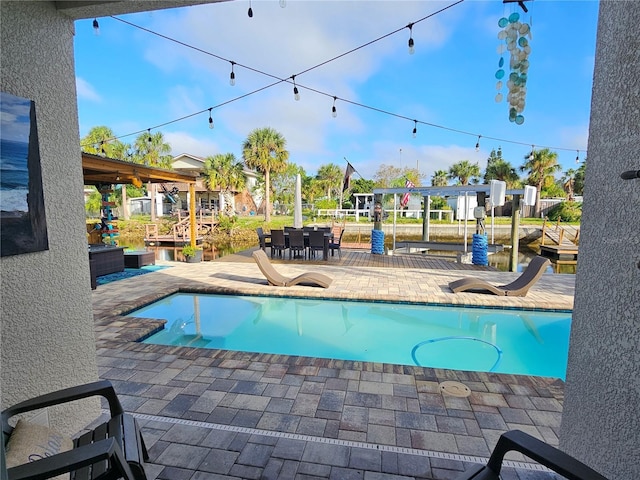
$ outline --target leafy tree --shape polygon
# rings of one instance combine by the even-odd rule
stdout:
[[[281,172],[274,173],[271,178],[271,192],[275,201],[286,204],[293,204],[294,202],[296,177],[299,173],[301,176],[301,181],[306,175],[304,169],[300,166],[294,163],[288,163],[285,170]],[[304,199],[304,190],[302,196]]]
[[[284,171],[289,157],[289,153],[286,149],[286,141],[282,135],[272,128],[266,127],[251,131],[243,144],[243,159],[249,168],[254,168],[263,173],[265,178],[265,221],[269,223],[271,210],[270,191],[270,173]]]
[[[484,177],[484,183],[488,184],[490,180],[497,180],[504,181],[508,188],[515,188],[520,182],[520,178],[515,168],[507,161],[502,156],[502,151],[498,147],[498,151],[492,150],[488,159]]]
[[[449,179],[453,180],[457,179],[457,183],[460,185],[468,185],[473,178],[480,177],[480,169],[478,163],[472,164],[467,160],[463,160],[456,163],[450,167],[448,175]]]
[[[583,195],[584,189],[584,185],[586,166],[586,157],[584,161],[576,171],[574,179],[574,193],[577,195]]]
[[[398,167],[391,165],[381,164],[376,172],[374,176],[375,184],[376,188],[391,188],[393,184],[397,179],[402,177],[402,169]]]
[[[321,184],[317,181],[315,177],[305,175],[302,178],[302,189],[303,197],[307,202],[312,204],[315,203],[315,198],[322,196],[323,192],[323,188]]]
[[[363,178],[351,179],[351,193],[372,193],[375,187],[375,182],[372,180],[367,180]]]
[[[206,186],[212,191],[218,189],[222,192],[225,200],[225,212],[227,216],[232,216],[233,212],[232,199],[231,191],[242,191],[246,184],[246,177],[244,173],[244,168],[242,163],[238,161],[233,153],[228,153],[205,157],[204,172],[203,173]]]
[[[448,184],[448,174],[446,170],[439,170],[435,171],[431,178],[431,186],[435,186],[440,187],[449,185]]]
[[[83,152],[100,155],[104,155],[110,158],[127,160],[127,152],[130,146],[121,142],[115,138],[114,132],[108,126],[97,126],[91,128],[87,135],[81,139],[81,144]]]
[[[152,134],[148,133],[142,133],[135,139],[134,146],[134,151],[132,158],[134,163],[143,164],[148,166],[171,169],[172,167],[171,145],[165,142],[162,132],[156,132]]]
[[[91,193],[88,197],[85,203],[85,210],[88,215],[96,217],[99,216],[102,206],[102,196],[96,188],[92,186],[93,191]]]
[[[537,191],[536,199],[535,214],[536,218],[540,216],[540,201],[542,189],[546,186],[555,183],[554,174],[562,168],[557,161],[557,153],[551,151],[547,148],[537,150],[533,150],[529,155],[525,156],[525,162],[520,168],[521,171],[529,173],[525,183],[535,186]]]
[[[331,163],[319,167],[316,179],[322,186],[326,193],[327,198],[331,200],[333,192],[338,195],[342,186],[344,175],[342,170],[338,165]]]

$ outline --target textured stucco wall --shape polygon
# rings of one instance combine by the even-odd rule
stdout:
[[[640,37],[635,33],[640,22],[640,10],[630,2],[602,1],[600,7],[593,90],[581,238],[565,400],[560,437],[561,447],[586,462],[609,478],[633,480],[640,478],[640,180],[621,180],[620,172],[640,169]]]
[[[74,22],[57,12],[52,2],[2,2],[1,7],[1,58],[0,85],[1,91],[35,100],[49,245],[48,251],[0,258],[1,294],[0,307],[2,408],[39,394],[97,379],[88,259],[83,206],[83,181],[80,155],[73,50]],[[69,408],[52,410],[49,414],[52,426],[73,433],[99,413],[97,400]]]

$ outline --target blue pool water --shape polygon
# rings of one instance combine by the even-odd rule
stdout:
[[[135,317],[166,319],[165,329],[146,339],[145,343],[350,360],[453,369],[565,378],[571,317],[571,312],[549,312],[385,303],[255,296],[201,295],[180,293],[172,295],[128,314]]]

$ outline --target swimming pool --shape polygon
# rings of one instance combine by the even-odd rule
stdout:
[[[145,339],[145,343],[350,360],[464,370],[565,378],[571,313],[460,307],[280,297],[177,293],[132,312],[128,316],[168,320],[163,330]]]

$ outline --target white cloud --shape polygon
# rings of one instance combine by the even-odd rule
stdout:
[[[77,93],[78,97],[84,99],[98,103],[102,102],[102,98],[96,91],[93,86],[81,77],[76,77],[76,85]]]
[[[216,142],[196,138],[186,132],[168,132],[164,134],[165,141],[171,145],[172,149],[171,155],[175,156],[186,153],[202,157],[213,155],[220,153],[220,149]]]

